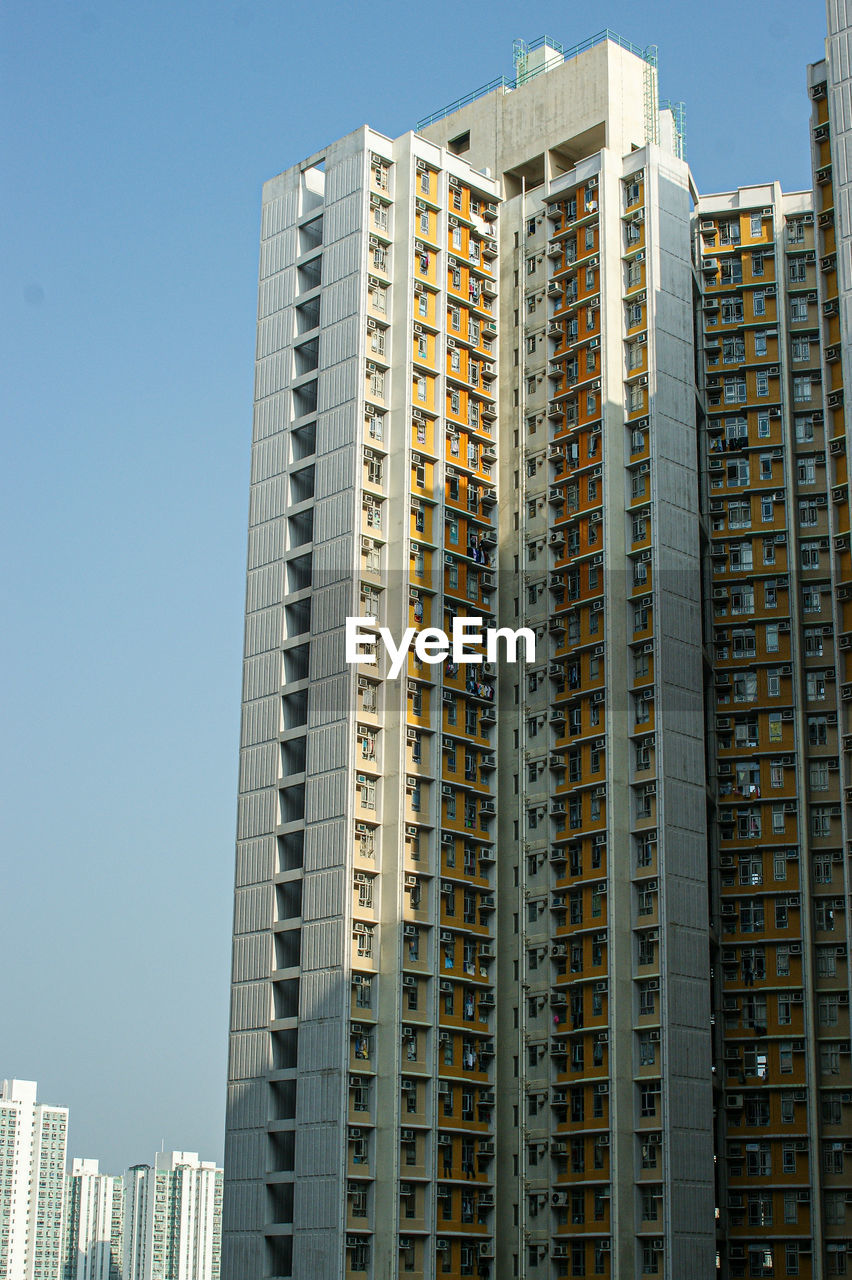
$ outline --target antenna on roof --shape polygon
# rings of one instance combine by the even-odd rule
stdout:
[[[513,56],[515,79],[517,83],[521,83],[525,75],[526,69],[528,48],[526,42],[522,39],[515,39],[513,42]]]

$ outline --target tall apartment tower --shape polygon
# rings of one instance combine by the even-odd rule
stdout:
[[[230,1277],[394,1273],[398,1265],[434,1269],[439,1168],[460,1224],[442,1249],[446,1256],[493,1251],[496,707],[493,674],[408,663],[399,680],[386,680],[384,665],[344,661],[345,617],[373,617],[398,636],[407,625],[444,624],[452,612],[493,617],[496,606],[497,183],[412,133],[394,142],[364,128],[267,184],[264,195],[237,874],[227,1155],[229,1178],[224,1268]]]
[[[121,1256],[123,1213],[123,1186],[121,1178],[100,1173],[97,1160],[74,1158],[66,1183],[64,1254],[62,1280],[121,1280]]]
[[[122,1280],[219,1280],[221,1250],[222,1172],[213,1162],[201,1161],[195,1152],[156,1153],[154,1167],[146,1164],[131,1167],[124,1176],[124,1203],[122,1253]]]
[[[523,1274],[675,1275],[712,1266],[714,1249],[705,826],[695,368],[689,217],[691,184],[672,112],[657,111],[654,57],[609,41],[561,67],[564,98],[550,68],[561,61],[548,46],[521,56],[520,76],[534,74],[536,52],[548,70],[516,93],[476,102],[425,129],[468,147],[472,164],[491,163],[502,176],[503,387],[513,403],[505,429],[502,476],[509,512],[501,542],[502,617],[519,617],[541,637],[535,668],[502,668],[501,706],[512,706],[499,742],[500,791],[517,799],[501,813],[499,894],[503,972],[497,995],[501,1034],[500,1080],[520,1078],[516,1097],[506,1090],[498,1120],[499,1200],[517,1203],[517,1223],[502,1218],[498,1256],[517,1258]],[[538,124],[532,137],[517,126],[528,115]]]
[[[846,498],[844,432],[827,409],[820,345],[823,311],[812,193],[785,194],[771,184],[700,198],[696,213],[696,247],[704,283],[702,340],[706,413],[701,431],[709,544],[707,630],[715,682],[708,708],[708,755],[711,762],[713,905],[718,1120],[717,1143],[723,1275],[765,1273],[809,1276],[844,1274],[850,1180],[843,1139],[852,1124],[849,1051],[848,945],[844,893],[844,805],[839,714],[850,687],[844,686],[842,625],[834,615],[838,560],[848,545],[848,517],[838,524],[837,508]],[[837,1270],[838,1239],[843,1238],[843,1271]]]
[[[60,1280],[62,1260],[64,1187],[68,1109],[37,1102],[37,1082],[11,1079],[0,1084],[0,1274],[7,1280]]]
[[[702,282],[693,262],[692,189],[675,112],[658,108],[655,56],[607,33],[567,53],[548,40],[516,47],[516,77],[450,108],[394,142],[364,127],[272,180],[264,189],[249,550],[226,1159],[223,1277],[508,1277],[712,1275],[716,1260],[710,961],[711,943],[703,686],[708,659],[702,603],[700,369],[693,317]],[[393,680],[385,662],[346,663],[345,618],[370,617],[393,634],[471,615],[536,635],[535,661],[478,665],[407,661]]]

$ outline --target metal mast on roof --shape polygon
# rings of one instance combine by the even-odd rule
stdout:
[[[644,77],[644,97],[645,139],[647,143],[659,143],[658,78],[657,69],[658,49],[655,44],[646,48],[643,55],[645,60]]]

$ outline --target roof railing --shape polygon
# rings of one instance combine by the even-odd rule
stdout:
[[[565,50],[560,43],[547,36],[539,37],[525,46],[526,55],[546,45],[553,48],[563,62],[568,62],[590,49],[608,41],[644,60],[656,64],[656,46],[649,46],[644,49],[625,39],[611,29],[607,28]],[[418,121],[415,127],[418,131],[452,114],[480,98],[499,90],[510,92],[538,76],[553,68],[552,60],[530,70],[524,70],[513,78],[499,76],[466,95],[455,100],[445,107]],[[516,50],[521,43],[517,41]]]

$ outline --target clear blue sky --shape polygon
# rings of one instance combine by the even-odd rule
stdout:
[[[570,6],[436,1],[426,13],[405,5],[230,3],[11,2],[2,20],[3,69],[2,382],[2,835],[0,879],[0,1075],[39,1079],[44,1099],[71,1105],[70,1154],[97,1157],[110,1171],[152,1156],[159,1143],[221,1157],[258,226],[261,182],[365,121],[395,137],[427,113],[511,68],[512,38],[549,34],[569,46],[607,25],[635,43],[659,45],[661,94],[687,103],[689,160],[701,191],[778,178],[788,190],[809,185],[805,63],[823,57],[824,17],[819,3],[716,1],[713,7],[619,0],[575,20]]]

